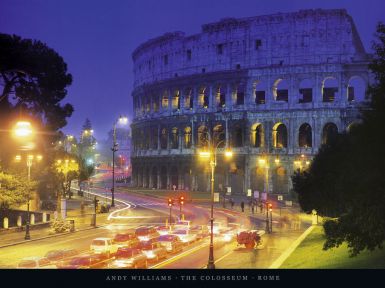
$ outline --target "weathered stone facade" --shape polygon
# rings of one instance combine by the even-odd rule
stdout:
[[[359,107],[366,102],[365,89],[369,82],[368,59],[351,17],[343,10],[306,10],[297,12],[239,19],[224,19],[219,22],[203,25],[202,33],[186,37],[183,32],[169,33],[140,45],[133,53],[135,75],[133,97],[135,117],[132,126],[132,150],[133,184],[140,187],[169,189],[175,184],[179,189],[209,191],[209,177],[208,164],[199,159],[198,151],[206,145],[208,133],[219,144],[217,161],[215,189],[231,186],[233,193],[246,193],[247,189],[262,191],[267,189],[269,193],[286,194],[290,192],[293,171],[307,167],[320,146],[337,131],[344,131],[359,118]],[[235,155],[230,161],[223,158],[225,147],[231,147]]]

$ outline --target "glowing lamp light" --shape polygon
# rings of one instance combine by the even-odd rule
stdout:
[[[294,161],[294,165],[299,166],[300,165],[300,161]]]
[[[258,160],[258,163],[261,165],[265,165],[266,164],[266,160],[261,158],[261,159]]]
[[[42,155],[37,155],[36,157],[38,161],[41,161],[43,157]]]
[[[276,158],[275,161],[276,164],[279,164],[280,163],[280,159],[278,158]]]
[[[201,158],[209,158],[211,154],[210,153],[209,151],[201,151],[199,154]]]
[[[21,161],[21,156],[20,155],[16,155],[15,158],[16,161]]]
[[[16,128],[15,126],[14,132],[17,137],[27,137],[31,135],[32,134],[32,130],[31,123],[26,121],[20,121],[16,123]]]
[[[226,150],[225,153],[225,157],[230,158],[234,155],[233,154],[231,150]]]
[[[310,161],[306,161],[306,165],[310,165]]]
[[[128,122],[128,118],[124,116],[121,116],[119,119],[119,123],[122,124],[127,124]]]

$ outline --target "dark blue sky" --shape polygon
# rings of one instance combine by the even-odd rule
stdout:
[[[265,0],[123,0],[0,0],[0,32],[20,35],[25,38],[34,38],[44,42],[63,56],[74,79],[66,100],[74,105],[75,111],[64,131],[78,136],[82,125],[86,117],[90,118],[98,139],[106,138],[106,134],[119,114],[128,114],[131,109],[132,67],[131,53],[142,42],[170,31],[183,31],[189,34],[199,33],[202,24],[217,21],[225,17],[246,17],[283,12],[290,12],[302,9],[329,8],[345,8],[353,18],[365,47],[369,53],[377,21],[385,21],[385,0],[354,1],[350,0]]]

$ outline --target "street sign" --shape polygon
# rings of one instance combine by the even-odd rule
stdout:
[[[230,195],[231,195],[231,187],[227,187],[227,193],[225,194]]]
[[[277,197],[278,201],[282,201],[283,199],[283,195],[278,195]]]
[[[254,198],[259,199],[259,191],[255,190],[257,191],[254,191]]]
[[[215,192],[214,195],[214,202],[219,202],[219,193]]]
[[[252,191],[253,190],[249,189],[247,191],[247,196],[250,197],[252,196]]]
[[[288,206],[292,206],[292,201],[285,201],[285,205]]]
[[[265,201],[267,200],[267,193],[266,192],[262,192],[261,195],[261,199]]]

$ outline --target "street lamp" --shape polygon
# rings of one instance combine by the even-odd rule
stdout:
[[[27,177],[28,181],[28,185],[27,204],[27,212],[26,229],[25,240],[29,240],[31,239],[30,234],[30,188],[29,186],[31,182],[31,169],[35,156],[33,155],[27,155],[26,164],[27,164],[28,172]],[[19,155],[16,155],[15,160],[19,163],[22,159],[23,158]],[[41,155],[37,155],[36,158],[36,159],[39,163],[41,161],[43,157]]]
[[[214,181],[215,169],[217,162],[216,155],[217,149],[220,144],[224,142],[224,140],[219,141],[215,147],[214,148],[214,143],[211,143],[211,139],[209,139],[209,149],[212,151],[202,151],[199,153],[201,158],[209,158],[210,160],[211,174],[211,215],[210,222],[211,230],[210,237],[209,256],[207,268],[210,269],[215,269],[214,259],[213,236],[213,225],[214,217],[213,213],[214,199]],[[226,158],[227,157],[232,157],[232,151],[228,149],[225,153]],[[210,138],[210,134],[208,134],[209,136]]]
[[[111,190],[112,196],[111,203],[111,207],[115,207],[114,198],[115,178],[115,152],[118,151],[118,145],[116,141],[116,124],[119,123],[123,125],[127,124],[128,122],[128,118],[123,116],[120,116],[119,119],[114,122],[113,129],[113,145],[111,149],[113,153],[112,162],[113,167],[112,172],[112,186]]]

